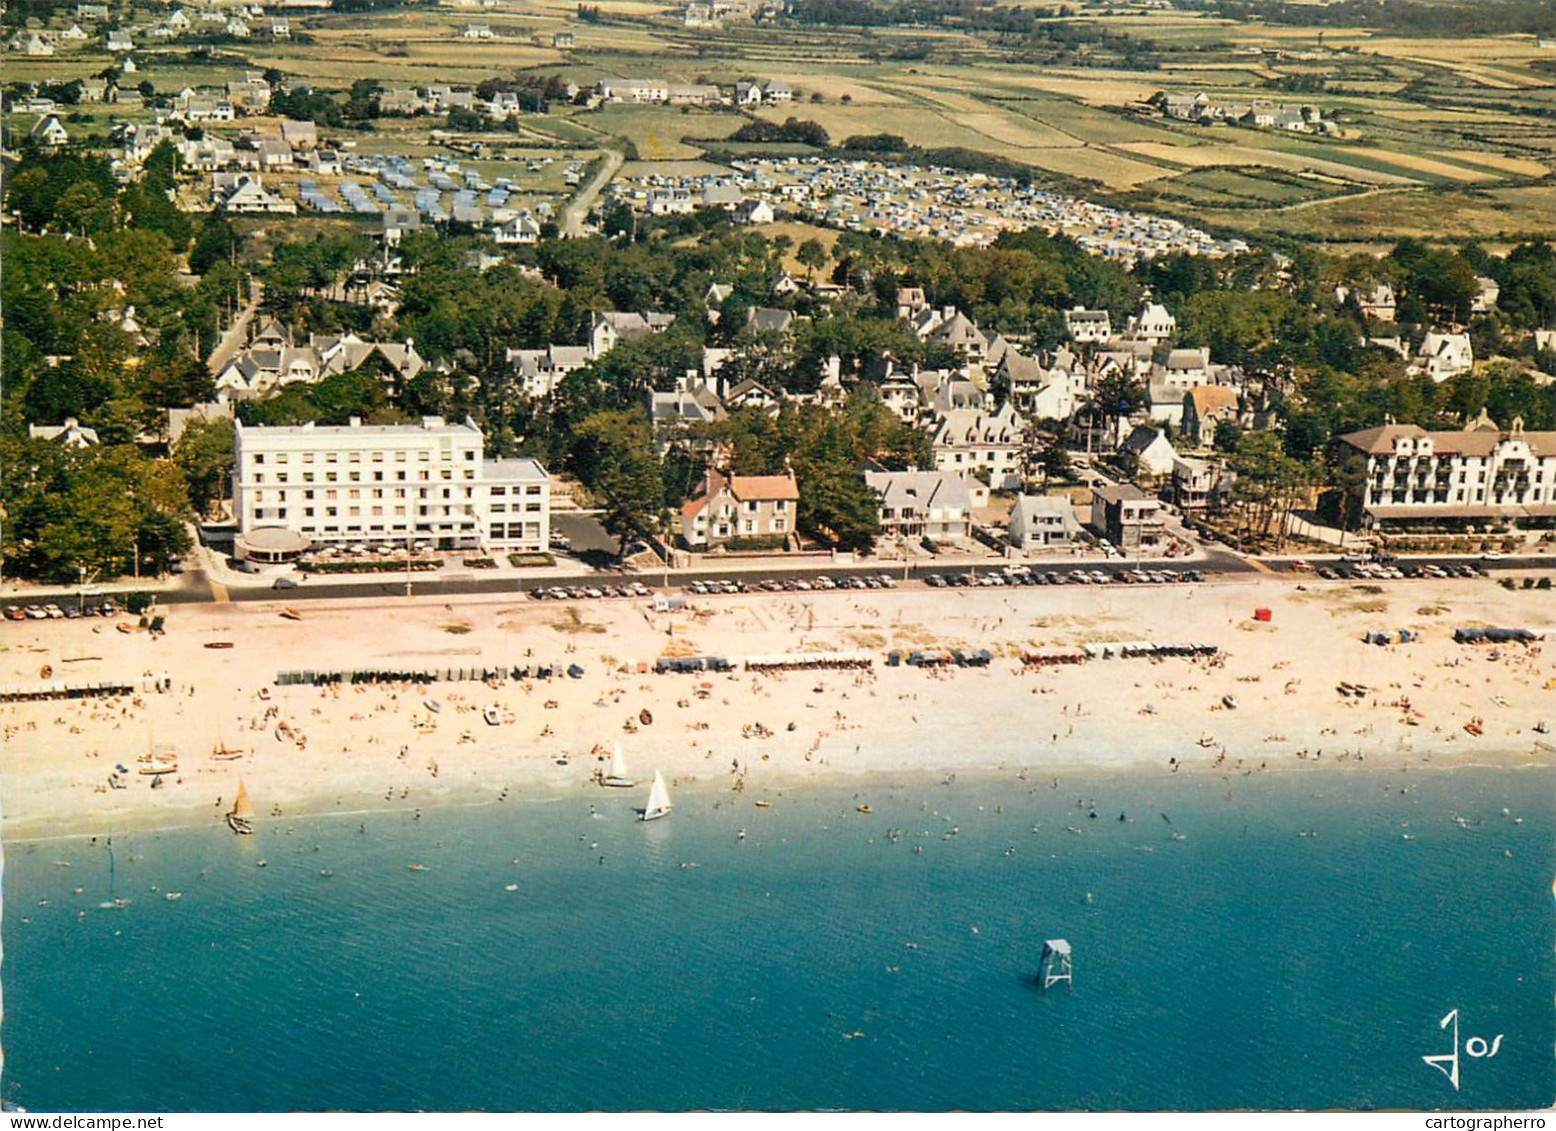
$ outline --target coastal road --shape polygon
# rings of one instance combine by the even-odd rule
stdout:
[[[583,222],[599,193],[620,168],[624,160],[623,154],[612,149],[601,146],[606,159],[605,163],[564,209],[561,233],[564,238],[576,238],[583,235]]]
[[[698,580],[737,579],[754,588],[763,581],[813,580],[820,576],[888,576],[901,585],[904,580],[902,563],[874,562],[868,564],[732,571],[714,568],[670,571],[667,579],[664,571],[581,570],[563,575],[440,575],[435,572],[414,574],[410,591],[415,597],[448,599],[466,596],[519,595],[537,588],[643,584],[656,591],[677,591]],[[1264,576],[1302,584],[1348,584],[1344,580],[1328,582],[1278,563],[1261,571],[1230,552],[1214,551],[1200,559],[1071,559],[1029,563],[1034,572],[1068,573],[1072,569],[1100,570],[1110,575],[1123,570],[1200,571],[1210,578]],[[264,586],[223,585],[223,597],[234,602],[299,604],[313,600],[406,598],[405,576],[381,574],[370,580],[325,580],[315,575],[294,588],[279,590]],[[171,583],[149,581],[145,587],[164,605],[207,603],[218,599],[209,576],[196,568]],[[979,576],[1001,572],[1007,563],[999,558],[953,564],[915,563],[906,581],[915,588],[937,573],[948,579],[971,573]],[[1497,573],[1556,569],[1556,560],[1548,556],[1526,556],[1473,562],[1494,578]],[[6,595],[0,604],[19,605],[42,603],[74,604],[79,597],[74,588]],[[1472,561],[1464,558],[1411,558],[1405,564],[1445,564]],[[1410,579],[1359,579],[1369,584],[1409,585]],[[1331,559],[1311,558],[1321,565]]]

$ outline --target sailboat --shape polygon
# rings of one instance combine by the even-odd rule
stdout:
[[[642,811],[640,819],[646,822],[667,816],[671,811],[672,805],[667,787],[660,771],[656,769],[646,808]]]
[[[240,777],[238,792],[233,807],[226,815],[226,823],[236,835],[252,835],[254,831],[251,822],[253,814],[251,803],[243,781]]]
[[[612,757],[609,769],[601,779],[601,784],[610,787],[626,788],[634,786],[636,782],[629,776],[621,750],[619,742],[614,744]],[[668,808],[668,800],[665,807]]]

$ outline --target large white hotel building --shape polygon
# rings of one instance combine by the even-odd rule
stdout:
[[[1516,418],[1510,431],[1501,431],[1483,414],[1462,431],[1427,431],[1415,425],[1387,425],[1338,437],[1339,443],[1366,460],[1361,502],[1373,524],[1408,525],[1412,524],[1505,523],[1544,528],[1556,523],[1556,432],[1527,432]]]
[[[254,561],[283,560],[307,543],[326,544],[425,542],[444,550],[545,551],[549,544],[550,477],[534,459],[484,459],[482,431],[470,420],[454,425],[436,416],[411,425],[364,425],[355,417],[348,426],[236,426],[234,511],[239,527],[239,556]]]

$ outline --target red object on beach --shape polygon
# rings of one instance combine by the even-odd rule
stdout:
[[[1254,620],[1261,622],[1271,622],[1273,617],[1272,610],[1268,608],[1261,607],[1254,610]]]

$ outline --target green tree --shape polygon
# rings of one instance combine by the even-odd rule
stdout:
[[[597,412],[584,419],[573,432],[573,448],[568,460],[569,470],[580,478],[602,509],[600,521],[608,532],[626,542],[652,533],[663,501],[663,478],[646,422],[641,413],[629,410]]]
[[[812,280],[815,272],[823,268],[829,259],[825,249],[820,240],[813,238],[808,238],[799,245],[796,254],[797,261],[807,269],[807,283]]]
[[[228,497],[227,484],[234,464],[235,444],[235,430],[230,420],[193,420],[188,423],[172,451],[172,457],[182,473],[188,490],[191,505],[197,514],[208,514],[214,505]]]

